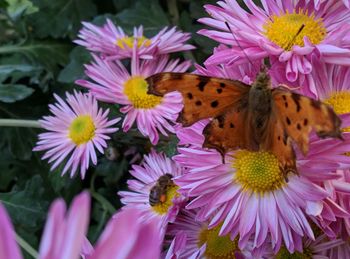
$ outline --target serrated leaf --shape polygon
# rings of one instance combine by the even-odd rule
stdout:
[[[30,17],[30,21],[34,29],[33,31],[38,37],[42,38],[50,36],[56,38],[62,38],[68,35],[71,39],[75,38],[77,32],[81,26],[81,21],[88,20],[95,15],[96,15],[97,11],[96,7],[92,0],[58,0],[54,1],[40,0],[32,0],[35,4],[35,5],[39,7],[40,11]]]
[[[27,15],[32,14],[38,11],[39,9],[35,6],[34,6],[32,2],[28,0],[6,0],[7,4],[8,4],[7,8],[7,12],[11,18],[11,19],[16,20],[23,15]]]
[[[0,84],[0,101],[8,103],[12,103],[18,101],[18,100],[22,100],[26,98],[31,95],[34,91],[33,89],[21,84]]]
[[[159,2],[155,0],[141,0],[132,7],[123,11],[116,15],[116,18],[118,22],[118,25],[124,26],[130,31],[132,30],[133,26],[137,26],[142,25],[144,29],[146,36],[152,36],[165,26],[169,25],[169,21],[166,14],[159,4]]]
[[[44,196],[44,191],[42,178],[38,175],[34,175],[26,184],[24,189],[20,190],[14,190],[8,193],[0,193],[0,200],[5,206],[14,224],[23,226],[27,226],[29,228],[41,228],[47,212],[48,202]]]

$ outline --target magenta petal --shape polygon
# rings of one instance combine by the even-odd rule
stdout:
[[[20,250],[15,238],[15,234],[13,226],[9,217],[5,209],[1,203],[0,204],[0,258],[5,259],[21,259],[23,258],[20,252]]]

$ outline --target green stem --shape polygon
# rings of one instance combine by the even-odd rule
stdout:
[[[28,120],[10,119],[0,119],[0,128],[1,126],[14,127],[21,127],[38,128],[42,128],[42,127],[38,121],[32,120]]]
[[[23,249],[24,250],[30,255],[34,258],[38,258],[38,252],[23,239],[16,233],[15,236],[16,234],[16,239],[18,243]]]
[[[108,200],[98,193],[90,189],[90,190],[92,197],[102,204],[102,205],[112,216],[116,211],[116,209],[114,207]]]

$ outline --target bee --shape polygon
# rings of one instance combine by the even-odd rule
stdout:
[[[167,173],[159,177],[159,178],[154,186],[150,189],[149,198],[149,203],[152,207],[160,203],[164,203],[167,199],[167,191],[169,187],[174,186],[174,184],[172,180],[173,176],[172,175]]]

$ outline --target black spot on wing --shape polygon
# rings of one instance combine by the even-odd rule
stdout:
[[[212,108],[216,108],[218,105],[220,103],[216,100],[211,102],[211,106]]]
[[[223,90],[221,88],[217,88],[216,90],[218,94],[221,94]]]
[[[296,110],[298,113],[301,109],[300,102],[300,97],[301,99],[300,95],[294,93],[293,92],[291,96],[296,106]]]
[[[194,98],[193,97],[192,93],[187,93],[187,96],[190,100]]]
[[[291,121],[290,121],[289,117],[286,117],[286,121],[288,125],[291,125]]]
[[[195,102],[195,105],[200,106],[202,105],[202,102],[199,100]]]
[[[322,104],[318,101],[313,99],[311,99],[311,103],[312,107],[314,107],[316,109],[320,109],[321,105]]]
[[[308,124],[308,119],[305,118],[303,122],[304,126],[307,126]]]
[[[205,77],[201,76],[200,75],[199,80],[200,81],[197,86],[199,90],[203,92],[206,85],[210,80],[210,78],[209,77]]]
[[[298,122],[297,124],[297,129],[300,130],[301,130],[301,126]]]
[[[230,128],[234,128],[235,127],[233,123],[230,123]]]
[[[284,146],[285,145],[289,144],[288,143],[288,135],[286,131],[287,130],[284,130],[283,139]]]
[[[226,86],[225,83],[220,83],[220,87],[223,88],[227,87]]]

